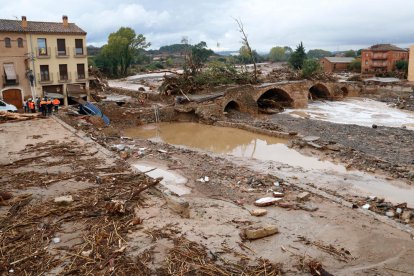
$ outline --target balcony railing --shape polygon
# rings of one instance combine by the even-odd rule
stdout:
[[[86,80],[86,75],[85,73],[81,74],[83,73],[76,73],[76,81],[81,81]]]
[[[387,55],[388,54],[373,54],[372,56],[372,60],[386,60],[388,58]]]
[[[372,67],[386,67],[388,66],[387,62],[373,62],[372,65]]]
[[[3,87],[12,86],[20,85],[19,84],[19,77],[20,76],[16,75],[16,79],[14,80],[8,80],[5,74],[3,77]]]
[[[75,57],[86,57],[87,55],[86,48],[82,47],[84,48],[73,48],[74,56]]]
[[[61,74],[57,75],[59,76],[59,78],[58,82],[63,83],[71,82],[71,74],[69,71],[68,74],[64,75],[66,74]]]
[[[43,73],[38,73],[38,80],[39,84],[42,84],[53,83],[53,74],[49,72],[41,72]]]
[[[47,48],[36,48],[36,57],[39,58],[50,58],[50,54],[51,52],[50,47],[45,47]]]
[[[55,48],[55,53],[57,58],[65,58],[69,57],[69,47],[65,47],[65,50],[58,50],[58,48]]]

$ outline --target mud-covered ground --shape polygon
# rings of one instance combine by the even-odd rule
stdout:
[[[369,171],[377,169],[383,170],[395,177],[405,178],[411,181],[414,181],[414,131],[405,129],[379,126],[376,128],[372,128],[354,125],[337,124],[323,121],[295,118],[289,115],[283,114],[276,114],[264,120],[251,122],[254,125],[263,128],[275,128],[285,132],[295,132],[303,136],[316,136],[321,138],[314,143],[324,146],[326,150],[322,149],[323,153],[328,153],[330,158],[338,159],[342,162],[356,168],[364,169]],[[299,141],[294,144],[299,147],[305,147],[306,143]]]

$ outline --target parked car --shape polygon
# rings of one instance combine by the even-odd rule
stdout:
[[[14,105],[10,104],[7,103],[2,100],[0,100],[0,111],[17,112],[17,108]]]

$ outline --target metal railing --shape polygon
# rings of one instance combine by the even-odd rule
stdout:
[[[373,54],[372,57],[373,60],[383,60],[388,58],[387,54]]]
[[[76,75],[76,80],[78,81],[82,80],[86,80],[86,74],[85,73],[81,74],[77,72]]]
[[[42,72],[37,74],[38,76],[37,81],[38,79],[39,84],[49,83],[53,83],[53,74],[49,72]]]
[[[69,72],[65,75],[66,74],[60,74],[59,72],[58,77],[59,77],[58,82],[62,83],[71,82],[71,72]]]
[[[45,47],[47,48],[36,48],[36,57],[39,58],[50,58],[50,54],[51,52],[50,47]]]
[[[65,58],[69,57],[69,47],[65,47],[65,50],[64,51],[60,50],[58,50],[57,46],[55,49],[55,53],[57,58]]]
[[[79,48],[75,48],[77,47],[73,48],[74,57],[86,57],[87,55],[86,49],[85,47]]]

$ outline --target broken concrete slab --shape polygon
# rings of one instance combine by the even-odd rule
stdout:
[[[316,136],[305,136],[303,139],[304,141],[309,142],[314,142],[320,139],[320,137]]]
[[[267,210],[265,209],[257,209],[253,210],[249,213],[253,216],[257,216],[258,217],[263,216],[267,214]]]
[[[171,192],[167,191],[164,191],[163,195],[167,203],[167,205],[170,209],[184,218],[190,218],[190,207],[189,203],[185,199],[174,196]]]
[[[261,198],[255,201],[254,205],[258,206],[259,207],[264,207],[274,205],[277,201],[281,200],[281,198],[267,197],[263,198]]]
[[[67,195],[67,196],[56,197],[54,200],[55,203],[62,205],[67,205],[73,202],[73,197],[71,195]]]
[[[299,194],[296,197],[297,200],[300,201],[305,201],[309,199],[310,197],[310,193],[308,192],[303,192]]]
[[[414,212],[409,210],[405,210],[405,212],[404,210],[401,216],[401,219],[404,221],[408,221],[414,216]]]
[[[241,230],[240,235],[243,239],[252,240],[254,240],[262,238],[276,234],[279,232],[277,226],[273,225],[267,225],[263,226],[250,226]]]

